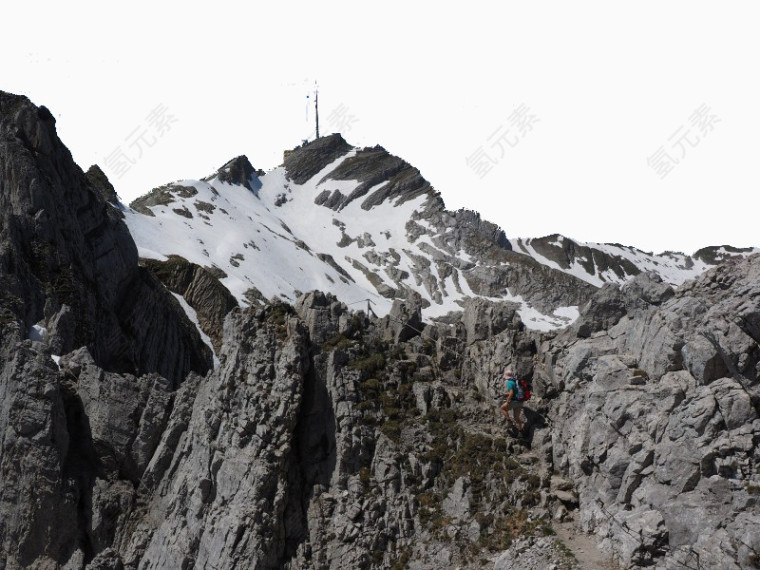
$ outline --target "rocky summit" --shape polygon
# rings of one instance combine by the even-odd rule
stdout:
[[[450,211],[417,169],[380,147],[354,148],[336,133],[287,152],[283,165],[264,173],[240,155],[212,174],[162,185],[126,206],[97,165],[83,172],[57,137],[53,115],[25,98],[0,91],[0,569],[132,570],[241,569],[472,569],[757,568],[760,563],[760,260],[757,250],[714,246],[692,254],[653,254],[617,244],[583,244],[558,235],[520,240],[470,210]],[[499,410],[505,366],[532,385],[522,434],[507,425]]]

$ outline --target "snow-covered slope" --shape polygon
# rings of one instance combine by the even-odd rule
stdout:
[[[315,289],[330,292],[352,308],[364,309],[369,305],[378,316],[388,314],[395,299],[419,298],[426,320],[462,310],[467,300],[476,297],[516,303],[523,322],[530,328],[545,330],[565,326],[576,318],[579,306],[586,302],[595,288],[607,283],[622,283],[643,271],[656,271],[669,284],[678,285],[728,257],[756,253],[759,249],[706,248],[691,256],[668,252],[656,255],[615,244],[579,243],[559,235],[510,241],[499,228],[470,210],[448,211],[439,196],[417,170],[380,147],[359,149],[350,146],[338,135],[331,134],[286,153],[284,164],[268,172],[256,171],[245,157],[237,157],[208,178],[182,180],[156,189],[131,204],[124,214],[142,258],[164,260],[175,255],[212,271],[243,306],[271,298],[292,302],[301,294]]]
[[[199,265],[215,269],[222,282],[243,306],[263,298],[293,302],[300,293],[316,289],[331,292],[352,308],[364,309],[368,301],[378,315],[388,314],[394,299],[419,295],[426,319],[461,310],[466,299],[478,297],[515,302],[527,326],[544,330],[569,324],[575,316],[582,295],[554,296],[553,304],[517,285],[509,287],[509,275],[519,275],[528,257],[514,255],[502,231],[470,212],[447,212],[438,196],[414,168],[379,148],[361,150],[347,147],[340,137],[296,150],[284,165],[266,173],[254,171],[245,157],[237,157],[208,179],[179,181],[160,188],[133,203],[124,215],[142,257],[163,260],[175,254]]]
[[[691,256],[676,252],[667,252],[656,254],[645,252],[636,248],[617,244],[587,243],[577,242],[557,234],[540,238],[520,238],[513,241],[516,250],[525,253],[541,263],[567,273],[596,286],[600,286],[606,283],[615,283],[622,284],[641,272],[655,272],[667,283],[677,286],[688,280],[698,276],[708,269],[727,259],[735,257],[745,257],[760,252],[760,248],[747,248],[741,249],[728,246],[720,246],[703,248]]]
[[[348,303],[359,303],[369,299],[377,305],[376,311],[387,313],[391,302],[376,291],[382,282],[391,288],[394,284],[380,273],[377,287],[356,267],[370,247],[379,255],[398,252],[401,259],[397,265],[400,271],[409,271],[412,262],[405,250],[419,252],[419,245],[411,244],[392,222],[394,218],[402,216],[408,219],[425,198],[419,198],[400,207],[389,204],[381,204],[357,220],[353,211],[358,204],[340,214],[314,204],[314,198],[323,190],[319,181],[326,172],[318,174],[305,184],[298,185],[288,181],[284,167],[279,167],[262,176],[255,190],[223,182],[216,177],[205,180],[181,180],[165,189],[176,197],[170,204],[151,207],[154,217],[146,216],[132,210],[127,213],[127,222],[136,240],[140,257],[160,259],[173,253],[200,265],[216,267],[227,275],[221,281],[244,305],[259,294],[268,299],[279,298],[293,303],[299,293],[314,289],[330,291]],[[445,304],[436,305],[438,312],[456,308],[450,297]],[[351,153],[326,167],[327,171],[353,154]],[[329,184],[331,188],[351,186],[350,182]]]

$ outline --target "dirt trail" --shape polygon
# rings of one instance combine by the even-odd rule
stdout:
[[[557,538],[572,552],[578,563],[578,567],[584,570],[622,570],[622,567],[615,563],[610,558],[599,551],[595,537],[581,532],[574,521],[562,523],[555,523],[553,527],[557,534]]]

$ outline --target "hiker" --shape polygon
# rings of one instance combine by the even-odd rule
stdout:
[[[524,404],[525,395],[511,369],[505,369],[503,378],[506,382],[506,390],[505,395],[506,399],[501,406],[501,411],[504,415],[508,423],[515,425],[518,431],[522,432],[524,426],[520,412]],[[508,410],[512,409],[514,420],[510,420]]]

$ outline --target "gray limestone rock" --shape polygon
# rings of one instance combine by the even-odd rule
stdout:
[[[85,348],[62,359],[62,369],[72,378],[76,378],[77,392],[82,405],[82,412],[86,415],[94,447],[99,460],[104,466],[112,465],[120,478],[136,482],[140,479],[158,444],[169,414],[171,398],[171,384],[164,378],[155,374],[138,377],[105,372],[96,365]]]
[[[423,326],[421,314],[421,307],[419,301],[405,301],[394,300],[391,310],[388,316],[383,318],[383,322],[386,328],[386,339],[396,343],[405,341],[421,334]]]
[[[25,98],[0,92],[0,228],[0,279],[2,283],[0,303],[27,328],[67,306],[73,318],[59,314],[55,323],[54,349],[62,351],[86,345],[98,364],[108,369],[134,373],[157,372],[178,383],[191,370],[204,373],[211,366],[211,356],[179,308],[169,301],[167,292],[138,267],[136,247],[118,209],[100,196],[104,181],[95,184],[74,163],[69,152],[57,137],[54,118],[45,107],[37,108]]]
[[[312,141],[287,153],[284,163],[289,178],[297,184],[303,184],[321,171],[324,167],[349,151],[352,147],[338,134],[332,134]]]
[[[303,326],[293,321],[279,322],[275,313],[250,311],[229,317],[225,331],[228,336],[220,367],[200,384],[189,419],[185,407],[175,411],[187,419],[179,420],[186,430],[178,438],[162,439],[155,456],[168,458],[148,466],[148,476],[155,484],[142,510],[136,511],[117,539],[125,568],[180,568],[187,564],[233,567],[242,556],[248,568],[269,568],[279,565],[286,553],[288,529],[282,529],[282,515],[289,506],[288,473],[307,363],[304,359],[305,337]],[[168,460],[172,467],[162,478],[151,472]],[[282,341],[273,334],[278,327],[283,327]],[[173,413],[168,428],[174,430],[175,421]]]
[[[83,447],[72,432],[70,416],[57,368],[49,355],[40,350],[30,340],[13,345],[4,343],[2,348],[3,366],[0,376],[0,486],[0,566],[11,568],[55,566],[77,556],[83,546],[81,529],[77,528],[78,497],[76,480],[83,469],[72,461],[80,455]]]
[[[112,543],[115,533],[132,505],[134,486],[157,444],[170,403],[169,393],[193,370],[204,373],[211,367],[211,354],[170,294],[137,264],[137,250],[113,200],[112,188],[100,171],[93,169],[86,176],[73,162],[70,154],[57,137],[52,113],[25,98],[0,92],[0,371],[0,566],[81,569]],[[67,366],[72,350],[91,355],[86,365]]]
[[[674,296],[674,290],[668,284],[664,283],[659,275],[651,273],[641,273],[625,284],[622,289],[630,305],[637,305],[642,303],[650,305],[660,305]]]
[[[755,369],[757,351],[752,323],[760,296],[760,255],[721,266],[673,293],[645,276],[639,276],[630,287],[623,288],[628,296],[635,291],[626,316],[617,324],[614,339],[604,334],[575,342],[570,335],[564,337],[568,345],[553,367],[555,373],[563,370],[564,388],[552,410],[554,426],[554,463],[570,476],[579,490],[581,515],[587,530],[607,533],[603,546],[625,565],[675,567],[691,558],[723,560],[724,567],[748,568],[748,558],[739,552],[740,543],[733,522],[740,516],[753,520],[760,515],[757,504],[749,505],[742,497],[757,468],[756,446],[749,441],[758,436],[758,379]],[[645,380],[631,385],[626,379],[632,376]],[[738,306],[747,318],[736,318]]]
[[[146,259],[141,262],[171,291],[182,296],[196,312],[201,329],[208,335],[217,354],[221,350],[222,334],[225,317],[230,311],[238,306],[236,299],[210,270],[192,263],[178,256],[173,256],[165,261]]]
[[[480,298],[476,298],[466,304],[462,319],[466,332],[466,343],[470,344],[490,338],[503,331],[508,327],[519,328],[519,317],[516,313],[518,306],[512,303],[497,303]]]
[[[242,155],[229,161],[222,166],[213,177],[224,183],[242,186],[256,193],[261,186],[261,183],[258,177],[263,175],[263,171],[257,171],[251,164],[246,156]]]
[[[609,329],[618,323],[622,317],[626,315],[626,305],[624,296],[616,285],[606,284],[596,293],[580,311],[580,316],[572,326],[579,337],[586,338],[597,332]]]

